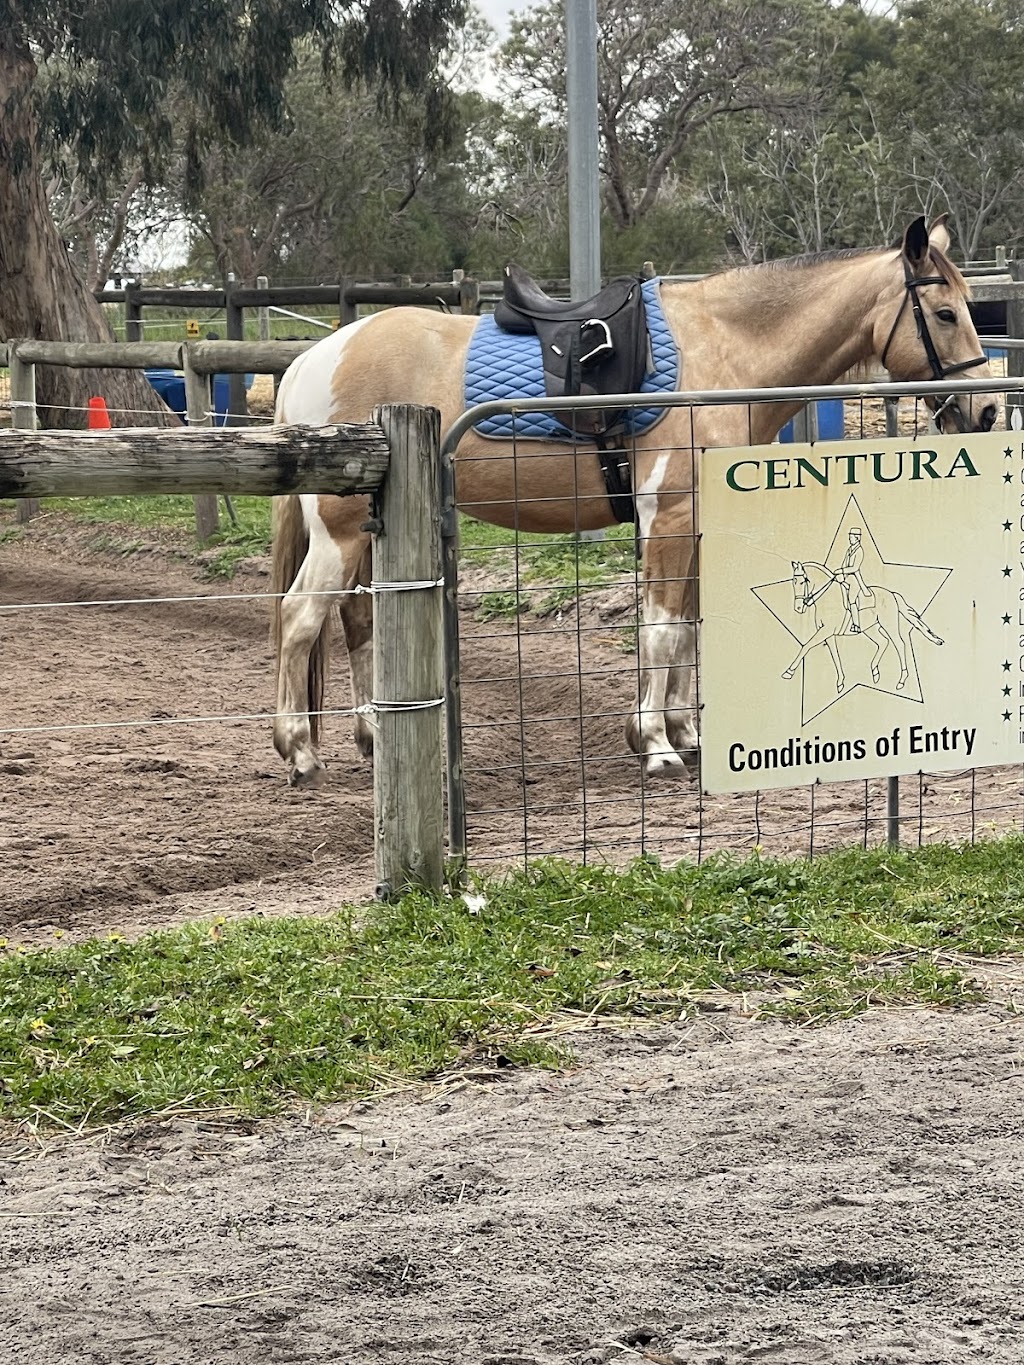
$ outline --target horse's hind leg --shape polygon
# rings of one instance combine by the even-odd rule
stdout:
[[[326,532],[315,510],[316,498],[304,502],[309,536],[305,553],[292,582],[277,606],[278,690],[274,734],[274,746],[288,765],[290,785],[319,785],[325,768],[317,753],[327,651],[328,616],[334,597],[343,588],[343,564],[341,551]]]
[[[354,717],[354,734],[356,745],[364,758],[373,758],[373,729],[369,718],[357,710],[371,701],[373,676],[373,614],[372,597],[368,595],[344,596],[340,599],[339,608],[349,656],[353,705],[357,713]],[[359,562],[355,581],[363,586],[369,586],[371,575],[371,548],[368,536]]]

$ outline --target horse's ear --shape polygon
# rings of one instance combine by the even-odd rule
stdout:
[[[911,223],[904,234],[902,250],[904,257],[916,273],[924,273],[930,245],[928,233],[924,216],[920,216]]]
[[[928,228],[928,234],[930,245],[948,256],[951,246],[951,237],[947,227],[949,213],[942,213],[933,219]]]

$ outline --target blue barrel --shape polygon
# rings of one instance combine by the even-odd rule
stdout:
[[[170,409],[177,414],[183,422],[187,422],[184,376],[180,372],[169,369],[145,369],[145,375],[150,384]],[[229,375],[214,375],[213,382],[214,423],[218,426],[224,426],[229,408]],[[254,375],[245,374],[245,385],[247,390],[252,385]]]
[[[820,400],[815,404],[817,417],[818,439],[825,440],[835,440],[842,439],[844,435],[844,405],[842,400]],[[791,420],[780,430],[779,439],[784,442],[794,442],[793,420]]]

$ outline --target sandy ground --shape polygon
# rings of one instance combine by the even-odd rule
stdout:
[[[756,1022],[721,1012],[674,1026],[574,1036],[575,1063],[564,1073],[520,1073],[258,1126],[185,1118],[40,1150],[27,1143],[0,1163],[0,1332],[3,1360],[32,1365],[177,1365],[181,1362],[343,1362],[347,1365],[593,1365],[610,1360],[685,1365],[960,1365],[981,1360],[1016,1365],[1024,1355],[1021,1236],[1024,1023],[1002,1005],[971,1013],[879,1012],[816,1031]]]

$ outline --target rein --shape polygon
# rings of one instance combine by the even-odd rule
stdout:
[[[804,581],[806,585],[802,600],[804,608],[812,606],[837,580],[836,574],[826,565],[811,564],[811,567],[820,568],[829,575],[825,582],[814,591],[810,592],[810,579],[806,572],[806,564],[805,566]]]
[[[927,285],[949,283],[941,275],[915,276],[908,262],[904,257],[905,293],[881,354],[881,363],[885,368],[886,356],[909,300],[914,314],[918,337],[922,341],[933,377],[938,382],[950,376],[987,363],[987,357],[983,354],[979,357],[943,367],[927,325],[918,294],[918,289]],[[951,408],[957,425],[961,433],[967,430],[957,396],[952,394],[932,412],[936,421],[947,408]]]

